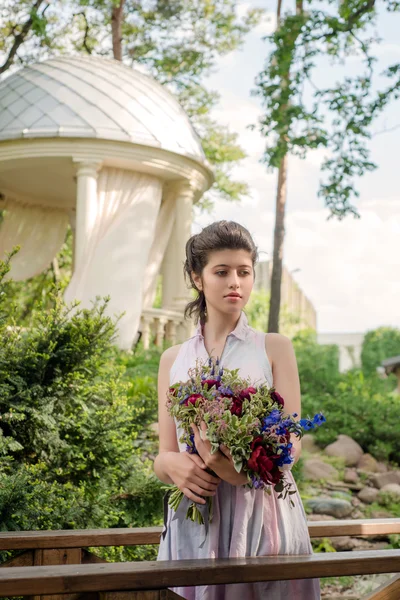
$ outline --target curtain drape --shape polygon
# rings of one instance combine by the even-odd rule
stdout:
[[[69,215],[67,210],[24,203],[8,197],[5,203],[6,210],[3,221],[0,226],[0,258],[4,259],[5,252],[9,252],[16,246],[20,246],[20,251],[11,259],[11,270],[6,277],[18,281],[23,281],[41,273],[47,268],[59,251],[64,241],[69,221]]]
[[[161,202],[162,182],[157,178],[147,175],[119,169],[106,167],[101,170],[98,177],[96,213],[92,219],[91,228],[87,233],[83,263],[77,266],[65,294],[65,302],[71,302],[75,299],[80,300],[80,307],[90,307],[97,296],[111,296],[108,309],[110,316],[119,316],[124,313],[118,324],[118,346],[124,349],[130,349],[138,331],[142,308],[145,272],[156,229],[156,224]]]
[[[174,222],[176,205],[176,191],[167,187],[164,194],[160,210],[158,215],[155,234],[144,276],[143,308],[151,308],[155,299],[157,284],[157,279],[161,265],[171,234]]]

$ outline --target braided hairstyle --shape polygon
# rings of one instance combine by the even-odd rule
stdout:
[[[191,288],[197,290],[197,296],[193,301],[189,302],[185,308],[184,314],[185,318],[191,318],[193,315],[197,324],[198,320],[203,324],[206,320],[206,299],[203,291],[198,290],[192,278],[192,272],[201,276],[204,268],[207,264],[211,253],[215,251],[228,250],[243,250],[247,251],[251,254],[253,265],[253,270],[258,258],[258,250],[251,235],[247,229],[241,225],[233,221],[220,220],[213,223],[204,228],[201,232],[190,237],[186,244],[186,260],[184,266],[184,276],[190,283]]]

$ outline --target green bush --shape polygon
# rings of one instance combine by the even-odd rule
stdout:
[[[296,334],[292,340],[296,355],[302,392],[303,395],[311,395],[329,393],[333,393],[335,390],[340,378],[339,365],[339,348],[335,345],[320,345],[317,341],[315,332],[308,330],[304,330]]]
[[[363,343],[361,357],[363,371],[366,375],[375,374],[377,368],[381,363],[385,359],[396,356],[400,356],[400,329],[391,327],[380,327],[367,333],[364,338]]]
[[[339,433],[347,434],[354,439],[361,445],[365,452],[369,452],[379,460],[390,460],[400,464],[400,438],[398,434],[398,417],[399,403],[395,402],[391,396],[379,389],[374,378],[366,378],[361,371],[352,370],[341,375],[332,393],[310,392],[302,396],[302,416],[312,415],[316,412],[322,411],[328,421],[314,432],[317,443],[324,446],[336,440]]]
[[[106,315],[107,300],[98,300],[90,310],[78,310],[73,313],[63,303],[59,292],[54,288],[50,306],[36,305],[30,314],[29,327],[22,329],[17,326],[16,315],[8,294],[13,285],[3,279],[10,265],[0,262],[0,456],[0,530],[24,530],[144,526],[161,524],[163,487],[153,473],[152,464],[143,449],[147,441],[147,455],[157,446],[148,425],[156,420],[157,410],[155,377],[157,354],[153,353],[152,365],[142,377],[134,375],[140,364],[140,354],[134,356],[119,352],[113,345],[116,324]],[[154,548],[138,550],[134,548],[126,551],[128,557],[154,555]],[[103,550],[106,555],[112,556],[114,550]],[[5,559],[10,553],[3,553],[0,558]]]

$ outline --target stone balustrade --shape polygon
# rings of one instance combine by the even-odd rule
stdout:
[[[171,346],[182,342],[192,335],[193,331],[193,326],[192,322],[184,320],[183,312],[160,308],[150,308],[143,310],[140,325],[141,339],[144,349],[147,349],[154,344],[158,347],[162,347],[165,341]]]

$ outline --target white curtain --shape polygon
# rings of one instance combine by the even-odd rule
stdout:
[[[112,317],[124,313],[118,324],[118,346],[124,349],[130,349],[137,334],[142,308],[144,276],[155,232],[157,217],[161,203],[162,183],[159,179],[148,175],[112,168],[103,168],[98,177],[96,213],[92,220],[91,228],[85,241],[84,259],[82,264],[78,264],[65,294],[65,299],[68,303],[79,299],[81,307],[90,307],[96,296],[110,296],[109,313]]]
[[[144,276],[143,305],[144,308],[152,308],[156,294],[157,280],[161,265],[171,234],[174,222],[176,205],[176,190],[167,188],[163,197],[163,201],[158,215],[155,234]]]
[[[30,278],[44,271],[50,264],[59,251],[65,239],[69,218],[67,210],[38,206],[20,202],[10,198],[6,199],[4,220],[0,226],[0,259],[4,260],[5,252],[9,252],[16,246],[20,246],[20,251],[11,259],[11,270],[6,277],[18,281],[22,281]]]

